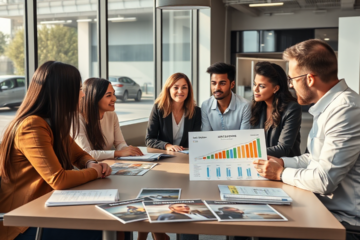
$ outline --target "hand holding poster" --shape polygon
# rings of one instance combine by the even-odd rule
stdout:
[[[264,130],[262,129],[256,129],[252,130],[217,131],[201,132],[189,132],[189,154],[190,180],[266,180],[258,174],[252,163],[255,159],[262,159],[267,160],[265,137]]]

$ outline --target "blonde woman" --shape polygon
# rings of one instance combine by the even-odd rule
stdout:
[[[201,110],[195,104],[192,87],[189,79],[184,73],[175,73],[168,78],[159,97],[156,100],[149,119],[145,142],[148,147],[172,151],[180,151],[188,147],[188,132],[195,131],[201,131]]]

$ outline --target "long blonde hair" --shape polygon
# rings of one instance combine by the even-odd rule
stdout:
[[[163,118],[167,117],[172,111],[172,101],[173,101],[170,95],[170,89],[175,83],[181,79],[185,79],[187,83],[189,91],[188,90],[188,95],[184,102],[185,114],[185,116],[189,118],[190,119],[194,116],[195,112],[195,108],[196,104],[195,104],[193,91],[192,86],[189,79],[185,74],[181,73],[174,73],[167,79],[159,96],[155,101],[155,104],[158,104],[158,109],[162,110],[163,112]]]

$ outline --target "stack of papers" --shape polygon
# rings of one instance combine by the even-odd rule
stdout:
[[[156,163],[116,163],[112,165],[111,166],[112,171],[111,174],[113,175],[117,175],[136,176],[142,176],[155,166],[158,164]]]
[[[161,158],[169,157],[173,157],[173,155],[171,155],[160,153],[144,153],[144,155],[142,156],[135,156],[119,157],[116,159],[123,160],[127,160],[144,161],[152,161],[159,160]]]
[[[228,185],[218,185],[220,192],[220,196],[222,200],[238,202],[243,203],[251,203],[270,204],[289,205],[292,203],[292,199],[280,188],[273,188],[251,187],[236,186]]]
[[[61,206],[78,205],[99,204],[110,203],[115,202],[119,200],[119,194],[118,189],[104,189],[100,190],[55,190],[52,194],[50,198],[46,201],[45,206],[51,207],[52,206]]]

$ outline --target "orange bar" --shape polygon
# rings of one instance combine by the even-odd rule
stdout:
[[[239,158],[240,160],[241,156],[240,148],[238,145],[237,150],[238,154],[237,152],[237,158]]]
[[[246,146],[246,154],[247,158],[250,158],[249,149],[249,145],[248,144],[244,145]]]
[[[258,158],[257,150],[257,146],[256,141],[253,141],[254,150],[254,154],[255,158]]]
[[[226,159],[226,152],[224,151],[222,152],[223,156],[223,159]]]
[[[206,159],[206,157],[203,157],[203,159]]]
[[[249,143],[250,147],[250,154],[251,158],[254,158],[253,148],[253,144],[251,143]]]
[[[215,153],[215,159],[218,159],[218,155],[219,154]]]
[[[245,148],[243,144],[241,147],[242,154],[242,158],[245,158]]]
[[[219,155],[219,159],[222,159],[222,153],[220,152],[217,154]]]

